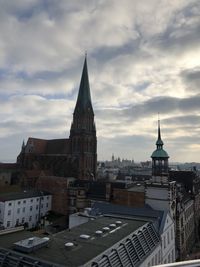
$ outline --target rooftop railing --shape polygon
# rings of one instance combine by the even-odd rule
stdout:
[[[154,267],[174,267],[179,266],[183,267],[181,266],[196,267],[200,267],[200,259],[196,259],[198,260],[191,260],[183,261],[172,263],[164,264],[153,266]]]

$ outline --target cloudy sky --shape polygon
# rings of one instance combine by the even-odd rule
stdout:
[[[150,155],[154,149],[157,136],[157,114],[160,113],[163,140],[172,162],[200,161],[200,0],[195,0],[66,0],[0,0],[0,148],[0,161],[15,161],[16,157],[20,150],[23,139],[26,141],[29,136],[46,139],[63,138],[68,137],[74,107],[79,86],[85,50],[88,54],[88,64],[92,99],[95,112],[98,140],[98,159],[110,159],[112,154],[137,161],[150,159]]]

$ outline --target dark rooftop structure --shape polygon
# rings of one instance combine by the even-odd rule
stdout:
[[[12,192],[8,193],[0,194],[0,202],[11,201],[11,200],[24,199],[29,198],[42,196],[46,195],[50,195],[49,193],[42,191],[23,191],[19,192]]]
[[[160,241],[157,233],[152,223],[147,222],[143,220],[130,219],[121,217],[121,218],[109,216],[102,216],[74,228],[70,230],[66,230],[56,234],[49,236],[49,247],[43,247],[30,253],[26,254],[27,259],[28,257],[38,259],[41,261],[54,263],[63,266],[75,267],[76,266],[117,266],[114,262],[122,262],[123,266],[137,266],[141,262],[158,246]],[[13,248],[13,244],[21,240],[34,237],[34,234],[29,232],[24,231],[22,232],[5,235],[0,237],[0,247],[4,247],[5,252],[6,251]],[[51,266],[49,265],[33,265],[21,265],[24,266]],[[25,255],[20,253],[17,261],[21,261],[19,256]],[[115,247],[115,254],[113,251],[113,247]],[[8,266],[15,266],[13,265],[5,265]]]
[[[200,189],[200,177],[198,177],[197,173],[193,171],[170,171],[169,173],[169,177],[171,181],[175,181],[183,184],[186,190],[186,192],[195,193],[199,191]]]

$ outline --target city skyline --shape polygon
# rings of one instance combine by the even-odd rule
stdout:
[[[199,45],[200,37],[200,1],[177,0],[172,2],[152,0],[150,6],[148,1],[86,1],[60,2],[31,0],[29,1],[17,0],[13,3],[1,1],[0,18],[1,35],[0,40],[0,100],[1,106],[0,119],[0,142],[1,148],[0,161],[15,161],[16,157],[20,151],[23,140],[27,141],[29,136],[47,139],[68,138],[71,123],[78,92],[85,51],[87,51],[89,79],[97,129],[98,160],[110,160],[112,153],[123,158],[133,159],[137,161],[149,160],[154,149],[157,136],[157,119],[160,112],[162,138],[164,143],[164,148],[169,154],[171,162],[199,162],[200,108],[200,49]]]

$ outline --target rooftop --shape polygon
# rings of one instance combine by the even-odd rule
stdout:
[[[20,192],[12,192],[0,194],[0,202],[11,201],[11,200],[24,199],[29,198],[42,196],[46,195],[50,195],[49,193],[42,191],[22,191]]]
[[[35,251],[28,254],[28,256],[36,257],[49,262],[54,262],[61,265],[73,267],[74,266],[81,266],[105,251],[121,240],[128,236],[139,228],[147,224],[145,221],[124,219],[120,219],[121,223],[121,227],[116,227],[116,230],[112,230],[97,237],[96,231],[102,231],[104,227],[108,227],[112,224],[116,224],[117,218],[109,217],[100,217],[100,218],[93,220],[74,228],[70,230],[66,230],[48,237],[50,237],[50,240],[49,247],[43,247]],[[14,233],[2,236],[0,240],[0,247],[11,249],[15,243],[26,238],[34,237],[35,235],[29,232],[24,231],[22,232]],[[74,247],[68,250],[65,246],[66,243],[73,243]],[[86,235],[90,237],[87,239],[80,238],[80,235]]]

